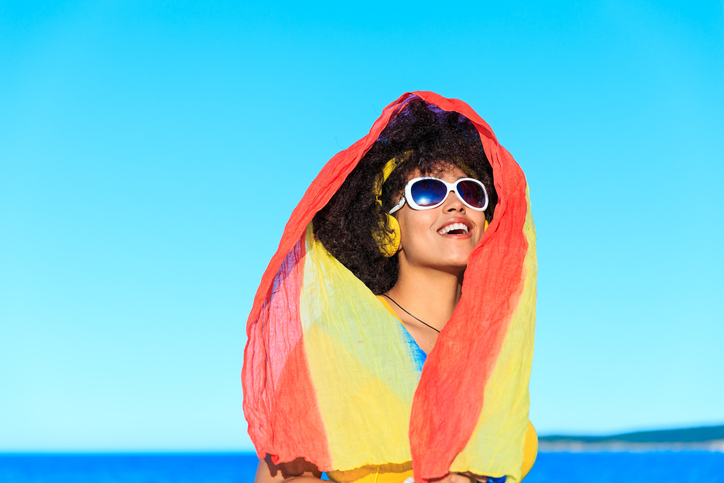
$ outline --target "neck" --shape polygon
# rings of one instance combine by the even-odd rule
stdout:
[[[439,330],[443,328],[452,315],[460,296],[462,280],[462,273],[452,273],[425,268],[412,267],[401,264],[396,285],[388,293],[392,298],[413,315]]]

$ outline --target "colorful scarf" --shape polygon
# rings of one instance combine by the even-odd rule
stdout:
[[[368,135],[332,158],[324,167],[290,217],[278,249],[263,276],[247,324],[247,342],[243,367],[244,408],[250,435],[260,459],[269,454],[275,463],[302,457],[323,471],[348,470],[365,466],[412,462],[416,482],[426,482],[454,471],[508,478],[511,483],[520,481],[529,405],[528,385],[532,360],[535,313],[536,275],[535,234],[525,176],[510,154],[499,144],[491,129],[466,103],[427,92],[407,93],[385,108]],[[485,153],[492,166],[498,201],[494,218],[471,256],[465,273],[460,301],[419,374],[419,362],[403,327],[361,281],[329,254],[311,234],[311,218],[323,208],[395,115],[411,100],[419,98],[446,111],[455,111],[465,116],[478,129]]]

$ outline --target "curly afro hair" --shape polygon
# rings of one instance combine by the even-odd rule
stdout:
[[[483,182],[491,200],[485,214],[488,221],[492,220],[497,202],[497,194],[494,187],[492,168],[484,152],[478,131],[469,120],[459,113],[444,111],[418,98],[409,102],[385,128],[377,140],[324,208],[316,214],[313,221],[314,233],[328,251],[368,287],[375,294],[379,295],[391,289],[397,280],[399,266],[397,255],[387,258],[382,255],[376,238],[390,238],[392,232],[387,222],[387,212],[398,202],[407,182],[417,169],[424,176],[439,174],[451,165],[460,167],[467,175]],[[394,157],[407,157],[392,173],[382,188],[381,205],[377,202],[376,181],[386,163]]]

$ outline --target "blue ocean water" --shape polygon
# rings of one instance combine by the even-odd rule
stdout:
[[[257,461],[255,454],[209,454],[191,453],[187,454],[99,454],[75,455],[0,454],[0,483],[222,483],[253,482]],[[541,453],[524,483],[557,483],[561,482],[584,483],[650,483],[668,481],[680,483],[697,482],[724,483],[724,453],[694,452],[652,452],[648,453]]]
[[[601,453],[540,453],[533,468],[523,483],[548,483],[569,482],[592,483],[652,483],[657,482],[696,483],[724,483],[724,453],[704,452],[693,452]]]
[[[255,454],[233,454],[173,453],[171,454],[69,454],[47,455],[28,454],[20,455],[0,455],[0,483],[210,483],[224,483],[253,482],[258,460]]]

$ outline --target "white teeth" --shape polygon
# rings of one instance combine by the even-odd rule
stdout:
[[[469,231],[468,227],[465,224],[461,223],[454,223],[444,227],[438,231],[438,234],[444,235],[447,234],[452,231],[457,230],[462,230],[463,234],[467,234]]]

